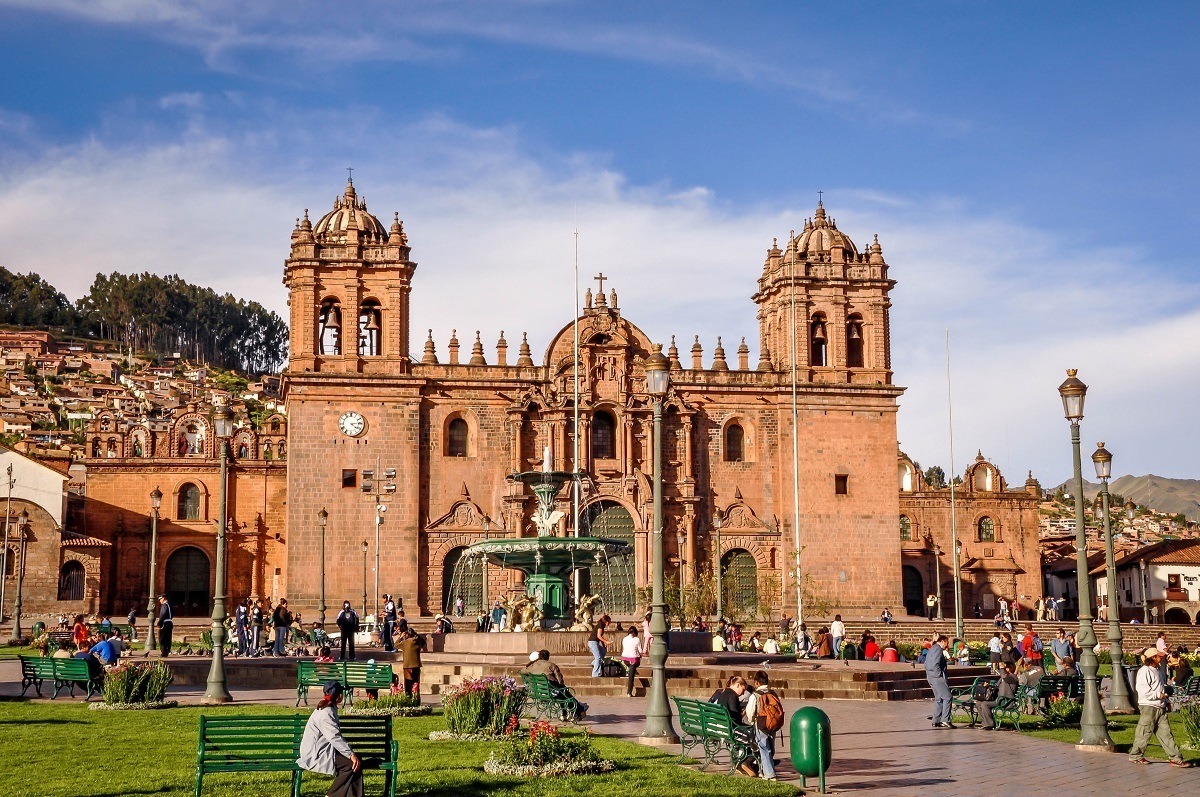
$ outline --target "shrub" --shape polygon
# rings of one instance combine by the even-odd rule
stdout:
[[[421,704],[419,695],[401,694],[385,694],[373,699],[358,700],[351,705],[343,707],[340,712],[347,715],[368,716],[425,716],[432,713],[432,708]]]
[[[140,703],[158,703],[163,701],[167,687],[172,679],[172,672],[169,666],[162,662],[123,662],[106,672],[104,680],[103,695],[105,704],[124,705]]]
[[[593,748],[590,734],[585,731],[582,736],[564,737],[554,725],[546,721],[534,721],[527,733],[520,730],[518,718],[512,717],[505,728],[506,737],[499,750],[491,755],[483,768],[490,774],[511,774],[528,776],[570,774],[590,774],[611,771],[614,767],[613,762],[600,759]]]
[[[512,718],[520,718],[528,695],[526,688],[511,677],[488,676],[464,680],[461,684],[449,688],[442,698],[444,712],[450,732],[454,734],[468,734],[501,735]]]
[[[1050,697],[1047,713],[1047,718],[1050,723],[1072,725],[1078,723],[1082,714],[1082,704],[1066,696],[1061,692]]]

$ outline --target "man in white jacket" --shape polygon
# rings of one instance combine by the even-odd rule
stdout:
[[[1149,647],[1143,653],[1144,664],[1137,672],[1135,683],[1140,713],[1133,744],[1129,751],[1130,761],[1136,764],[1148,764],[1144,754],[1152,735],[1157,736],[1160,745],[1169,758],[1172,766],[1188,769],[1192,764],[1185,762],[1175,741],[1168,721],[1169,699],[1158,668],[1163,654],[1155,647]]]
[[[297,763],[302,769],[333,776],[334,782],[327,793],[329,797],[363,797],[362,763],[340,731],[337,709],[344,690],[338,681],[330,680],[325,683],[323,690],[324,696],[307,721],[301,742]]]

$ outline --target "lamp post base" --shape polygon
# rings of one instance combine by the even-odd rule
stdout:
[[[673,735],[662,735],[648,736],[643,734],[637,738],[638,743],[648,746],[657,747],[667,747],[679,744],[679,739]]]
[[[1115,748],[1111,742],[1106,743],[1088,744],[1078,743],[1074,746],[1076,750],[1085,752],[1108,753],[1114,752]]]

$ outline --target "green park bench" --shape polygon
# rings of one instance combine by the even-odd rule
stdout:
[[[970,686],[951,689],[951,711],[961,711],[967,714],[970,726],[974,727],[979,718],[974,696],[975,688],[982,683],[991,682],[998,682],[1000,676],[994,675],[983,675],[975,678]]]
[[[704,767],[715,762],[720,750],[726,750],[730,758],[730,772],[734,771],[744,760],[757,760],[758,750],[752,736],[734,724],[727,710],[721,705],[700,700],[673,696],[681,731],[681,761],[687,758],[689,749],[699,746],[704,750]]]
[[[107,630],[120,633],[123,638],[128,639],[132,637],[132,630],[129,624],[116,623],[112,623]],[[94,623],[89,625],[89,632],[93,635],[97,635],[102,631],[106,629],[99,623]]]
[[[524,684],[529,691],[530,703],[533,708],[535,717],[543,717],[548,720],[555,717],[571,722],[576,722],[582,710],[580,702],[566,690],[553,687],[546,675],[535,673],[523,673],[521,677]]]
[[[76,685],[86,689],[86,699],[90,700],[94,693],[100,693],[102,686],[102,676],[90,676],[87,662],[81,659],[44,657],[21,657],[22,679],[22,696],[30,685],[34,687],[38,696],[42,697],[41,688],[43,681],[51,681],[53,685],[52,699],[56,698],[59,692],[65,688],[69,689],[70,696],[74,697],[74,689]]]
[[[291,773],[291,797],[300,797],[302,771],[296,763],[307,718],[306,714],[282,715],[200,716],[194,796],[201,797],[204,775],[218,773],[270,772]],[[383,771],[386,775],[385,792],[389,797],[394,797],[398,772],[398,742],[392,739],[391,717],[339,717],[342,734],[362,761],[363,770]]]
[[[372,664],[365,662],[339,662],[319,663],[311,661],[298,661],[297,666],[297,707],[302,700],[307,706],[309,689],[314,686],[321,687],[327,680],[337,680],[345,689],[348,703],[353,703],[353,689],[358,688],[370,690],[387,690],[391,688],[393,677],[392,665]]]
[[[1023,716],[1028,721],[1050,722],[1048,708],[1050,698],[1060,694],[1069,699],[1082,700],[1082,676],[1044,676],[1037,685],[1022,686],[1013,697],[1000,700],[994,708],[993,713],[997,724],[1006,721],[1012,724],[1019,732]]]

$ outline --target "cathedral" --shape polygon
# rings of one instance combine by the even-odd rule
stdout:
[[[472,606],[513,586],[507,573],[467,573],[463,586],[452,586],[452,573],[466,546],[486,538],[532,535],[533,494],[506,474],[545,467],[586,472],[580,515],[582,531],[629,542],[635,559],[622,574],[638,589],[650,582],[652,413],[643,364],[653,346],[601,275],[586,296],[579,321],[579,426],[574,428],[575,318],[566,322],[537,357],[523,334],[514,358],[504,337],[486,348],[477,332],[466,354],[455,334],[442,355],[430,336],[418,358],[411,354],[409,307],[421,295],[412,246],[397,213],[388,227],[370,212],[351,180],[330,211],[313,224],[306,212],[293,231],[284,273],[290,304],[290,359],[283,386],[288,420],[286,590],[291,603],[310,612],[319,600],[322,549],[327,603],[385,592],[402,598],[408,612],[437,613],[450,601],[452,587]],[[801,569],[814,592],[847,612],[900,604],[896,412],[902,389],[892,383],[888,267],[877,239],[861,251],[820,204],[797,236],[767,249],[756,291],[744,308],[759,321],[758,357],[753,364],[744,339],[730,362],[720,341],[707,362],[698,338],[682,356],[674,339],[664,342],[671,366],[664,425],[665,545],[671,576],[686,583],[720,563],[740,602],[794,606],[798,539]],[[793,506],[793,345],[796,371],[799,508]],[[570,491],[562,490],[560,534],[574,534]]]
[[[156,560],[153,591],[167,593],[180,616],[211,613],[221,484],[212,401],[228,402],[239,420],[228,447],[228,596],[286,598],[306,619],[316,617],[323,575],[327,607],[347,599],[373,613],[382,593],[396,595],[410,616],[437,614],[461,596],[468,610],[520,586],[515,572],[457,565],[468,545],[484,539],[533,535],[534,494],[511,473],[539,469],[582,471],[579,531],[628,542],[633,560],[580,575],[579,589],[590,590],[592,578],[616,587],[610,614],[633,614],[651,577],[652,403],[646,391],[645,360],[659,342],[670,357],[670,386],[664,402],[664,556],[671,585],[723,573],[726,612],[745,619],[795,607],[797,546],[806,592],[844,613],[921,612],[923,597],[936,589],[949,612],[954,599],[952,538],[960,542],[964,609],[990,611],[1000,596],[1037,595],[1042,581],[1036,529],[1040,486],[1030,477],[1023,490],[1010,490],[995,466],[979,457],[956,493],[956,535],[949,491],[928,485],[897,445],[896,418],[901,388],[893,385],[889,312],[892,281],[877,238],[861,251],[820,203],[797,236],[767,248],[756,290],[744,307],[760,324],[756,359],[743,339],[729,360],[719,338],[709,359],[698,342],[650,341],[603,274],[538,356],[523,333],[513,356],[504,337],[486,347],[479,334],[452,335],[444,351],[429,336],[412,351],[409,303],[421,294],[413,252],[398,213],[385,227],[350,183],[319,221],[297,220],[283,271],[290,305],[290,359],[282,384],[285,412],[251,417],[240,398],[209,388],[157,416],[118,404],[97,412],[87,425],[85,458],[72,466],[62,508],[30,506],[28,569],[38,586],[25,604],[32,612],[124,612],[147,605],[151,552]],[[559,535],[576,534],[570,488],[558,495]],[[579,325],[579,425],[575,429],[575,320]],[[151,492],[161,492],[153,548]]]

